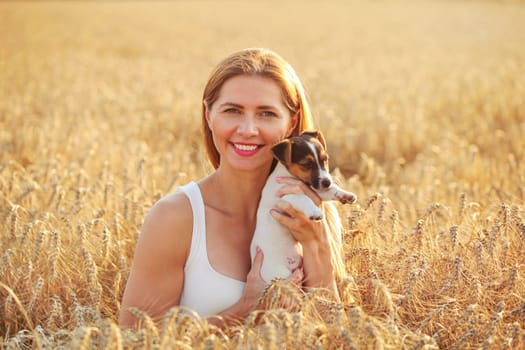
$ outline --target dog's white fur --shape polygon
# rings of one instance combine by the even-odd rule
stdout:
[[[270,214],[270,210],[275,207],[276,202],[280,199],[276,194],[283,185],[276,182],[277,176],[286,177],[292,176],[285,166],[279,162],[268,178],[262,192],[257,214],[256,228],[251,245],[251,252],[252,262],[255,257],[257,245],[261,248],[264,254],[264,258],[261,270],[261,276],[266,283],[276,278],[287,278],[294,270],[302,265],[302,249],[287,229],[276,221]],[[295,209],[303,212],[305,216],[313,220],[323,219],[323,212],[309,197],[303,194],[290,194],[282,197],[281,199],[289,202]],[[338,200],[344,203],[351,203],[355,201],[355,195],[345,191],[333,183],[329,188],[316,191],[323,200]],[[328,172],[323,172],[323,177],[327,177],[332,181]]]

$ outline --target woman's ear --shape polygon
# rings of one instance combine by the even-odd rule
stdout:
[[[208,124],[208,126],[210,122],[209,117],[209,111],[210,113],[207,102],[204,100],[202,101],[203,105],[204,113],[206,121]]]
[[[292,117],[291,119],[290,126],[287,132],[287,138],[292,136],[293,131],[294,131],[297,126],[299,121],[299,117],[300,111],[298,110]]]

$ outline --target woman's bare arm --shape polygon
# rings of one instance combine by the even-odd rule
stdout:
[[[179,304],[182,290],[184,275],[183,268],[191,247],[192,221],[192,211],[188,200],[183,193],[177,193],[165,198],[155,204],[146,217],[136,248],[133,262],[122,300],[119,322],[122,327],[138,327],[138,321],[127,309],[134,307],[146,312],[157,324],[161,321],[167,311],[172,307]]]
[[[294,209],[289,202],[281,200],[276,205],[275,210],[270,211],[273,218],[289,229],[294,238],[301,243],[303,250],[303,266],[305,278],[304,283],[305,287],[325,288],[332,296],[336,301],[340,300],[335,274],[335,268],[332,263],[331,251],[329,238],[325,225],[322,221],[314,221],[309,219],[301,212]],[[277,180],[281,183],[286,184],[280,190],[279,195],[298,193],[306,194],[317,204],[321,207],[321,200],[317,194],[308,186],[299,180],[291,177],[284,177]],[[289,215],[281,214],[285,213]]]

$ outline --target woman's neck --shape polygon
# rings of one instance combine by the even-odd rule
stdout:
[[[202,180],[199,184],[201,187],[206,204],[215,207],[220,208],[225,214],[235,216],[251,216],[255,215],[263,188],[266,182],[267,176],[261,176],[261,173],[249,172],[235,173],[228,170],[219,168],[209,176]]]

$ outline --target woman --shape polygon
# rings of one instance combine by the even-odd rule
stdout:
[[[215,169],[213,173],[196,183],[192,182],[157,202],[146,217],[136,249],[133,263],[121,305],[120,325],[133,327],[137,321],[127,308],[134,307],[145,311],[158,322],[171,307],[178,305],[193,309],[201,316],[216,320],[218,316],[227,322],[242,320],[254,309],[265,285],[259,274],[265,253],[259,249],[252,265],[250,257],[250,244],[255,227],[257,208],[263,186],[274,165],[270,147],[285,138],[313,128],[312,118],[302,85],[292,67],[278,55],[266,49],[246,49],[233,54],[220,63],[212,74],[205,88],[203,96],[202,127],[208,156]],[[322,221],[311,221],[282,201],[271,211],[274,219],[286,226],[302,245],[304,257],[302,269],[295,270],[289,281],[307,287],[323,287],[338,301],[337,281],[345,273],[340,254],[341,223],[333,207],[322,203],[316,193],[295,178],[279,179],[286,185],[281,194],[305,193],[324,209],[326,219]]]

